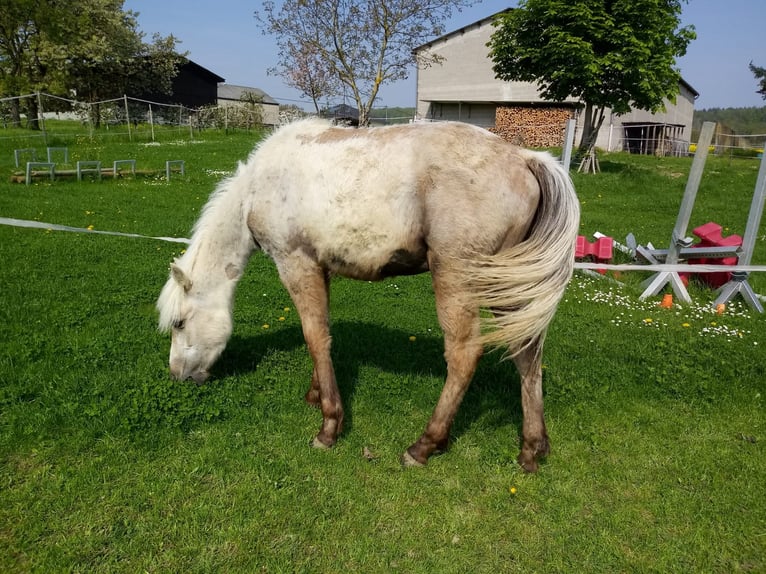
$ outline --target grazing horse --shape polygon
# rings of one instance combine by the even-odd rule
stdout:
[[[306,401],[321,408],[323,423],[312,444],[320,449],[333,446],[342,430],[344,412],[331,360],[328,310],[329,280],[333,274],[366,281],[431,271],[439,322],[443,330],[447,377],[439,401],[421,437],[402,455],[405,466],[425,465],[430,455],[447,447],[450,428],[486,344],[504,348],[520,372],[523,415],[523,442],[518,462],[531,473],[550,449],[543,415],[541,357],[546,330],[572,274],[580,207],[568,173],[548,154],[520,149],[481,128],[461,123],[425,123],[365,129],[335,127],[315,118],[288,124],[258,145],[245,163],[212,194],[196,224],[186,253],[171,264],[170,276],[158,299],[159,329],[172,332],[169,369],[174,379],[203,382],[231,336],[233,293],[251,253],[258,248],[272,258],[301,318],[303,334],[314,366]],[[479,307],[491,310],[491,329],[481,331]]]

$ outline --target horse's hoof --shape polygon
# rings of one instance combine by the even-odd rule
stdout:
[[[537,461],[533,459],[531,460],[522,460],[521,455],[517,460],[519,464],[525,472],[533,474],[537,472],[539,467]]]
[[[313,448],[321,450],[328,450],[334,445],[330,444],[330,445],[324,443],[320,440],[318,436],[313,438],[310,444]]]
[[[405,451],[401,457],[401,463],[403,467],[408,468],[416,467],[417,468],[425,466],[425,463],[423,463],[414,458],[409,452],[410,451]]]

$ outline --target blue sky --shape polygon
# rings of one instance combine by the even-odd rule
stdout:
[[[261,88],[281,103],[300,103],[299,93],[283,84],[280,78],[266,75],[266,70],[277,62],[273,38],[263,35],[257,27],[253,14],[261,2],[242,0],[125,0],[124,9],[139,12],[139,27],[149,37],[156,32],[166,35],[172,34],[182,41],[179,49],[188,51],[191,59],[226,79],[227,83]],[[695,25],[698,36],[678,63],[683,77],[701,94],[695,108],[765,106],[766,102],[756,91],[758,84],[748,67],[749,61],[766,68],[766,0],[692,0],[683,6],[682,23]],[[485,0],[471,8],[455,14],[446,24],[446,30],[451,31],[517,4],[515,0]],[[415,106],[415,72],[407,80],[382,87],[376,106]],[[310,103],[304,100],[304,108]]]

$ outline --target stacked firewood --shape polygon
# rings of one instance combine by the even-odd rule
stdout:
[[[495,127],[490,130],[512,143],[525,147],[536,148],[555,147],[563,145],[564,133],[567,120],[573,117],[573,110],[569,108],[543,107],[522,107],[500,106],[496,108],[496,116]]]

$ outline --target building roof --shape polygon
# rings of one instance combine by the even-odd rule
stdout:
[[[225,78],[220,76],[191,60],[187,59],[180,67],[185,68],[190,72],[201,77],[208,81],[219,83],[225,81]]]
[[[240,86],[229,84],[218,84],[218,100],[237,101],[241,101],[243,94],[251,94],[265,104],[279,105],[279,103],[262,90],[258,88]]]
[[[453,37],[461,35],[471,28],[480,27],[491,22],[498,16],[512,10],[512,8],[507,8],[474,22],[455,30],[433,39],[426,43],[416,47],[411,52],[416,53],[431,47],[436,43],[441,41],[445,41]]]

